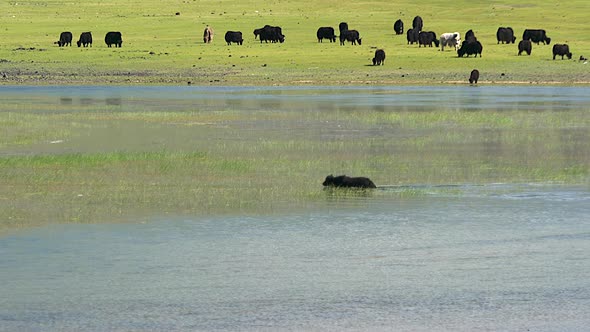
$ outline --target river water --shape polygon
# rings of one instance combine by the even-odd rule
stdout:
[[[590,103],[590,98],[587,87],[523,86],[488,86],[484,87],[446,86],[340,87],[166,87],[158,86],[148,87],[126,86],[115,87],[93,86],[73,87],[3,86],[0,92],[4,104],[17,103],[41,104],[46,105],[58,101],[64,105],[139,105],[145,110],[155,106],[159,110],[170,110],[187,107],[178,101],[184,101],[201,110],[213,109],[218,110],[223,107],[235,107],[241,110],[258,110],[265,109],[285,111],[292,110],[299,111],[316,108],[324,110],[354,108],[367,108],[378,110],[383,107],[394,106],[399,109],[422,109],[435,107],[443,109],[474,110],[567,110],[575,108],[587,108]]]
[[[307,209],[266,215],[190,217],[160,216],[134,223],[53,225],[4,234],[0,238],[0,331],[342,331],[477,331],[481,330],[522,331],[586,331],[590,323],[590,190],[587,184],[487,184],[480,185],[416,186],[422,195],[398,195],[408,187],[390,186],[377,189],[372,195],[334,195],[329,191]],[[319,104],[332,102],[338,107],[370,102],[387,104],[392,95],[383,90],[345,89],[311,96],[298,89],[278,89],[265,92],[256,89],[180,90],[164,88],[146,92],[138,88],[84,88],[73,92],[82,98],[62,97],[72,92],[40,88],[30,100],[59,96],[64,103],[135,103],[132,92],[165,99],[179,92],[195,96],[194,102],[215,108],[221,103],[251,105],[238,96],[260,94],[274,106],[303,104],[300,95]],[[566,110],[590,105],[588,88],[529,88],[522,99],[514,88],[437,88],[434,95],[425,88],[406,87],[395,102],[418,108],[425,98],[444,99],[448,107],[512,109],[522,106]],[[479,103],[465,103],[466,98],[477,98]]]

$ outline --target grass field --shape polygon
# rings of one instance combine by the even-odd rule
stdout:
[[[584,33],[590,8],[590,2],[583,0],[561,1],[462,1],[429,1],[427,5],[413,1],[353,1],[343,5],[341,1],[257,1],[191,0],[159,1],[153,0],[131,1],[13,1],[0,2],[0,83],[5,84],[163,84],[231,85],[370,84],[431,84],[465,82],[471,69],[476,68],[481,72],[480,83],[515,83],[590,84],[590,67],[577,60],[580,55],[590,56],[590,35]],[[473,30],[483,45],[483,58],[457,58],[456,52],[407,45],[405,35],[394,36],[393,22],[400,17],[408,29],[415,15],[420,15],[424,21],[424,29],[438,33]],[[519,41],[525,28],[544,28],[553,43],[568,43],[575,60],[552,60],[551,46],[534,44],[532,56],[517,56],[517,45],[497,45],[495,33],[499,26],[512,26]],[[351,29],[359,30],[363,41],[362,46],[317,43],[315,32],[319,26],[337,26],[340,21],[347,21]],[[254,40],[253,30],[266,24],[282,26],[286,39],[284,44],[262,44]],[[124,44],[121,49],[107,48],[103,40],[107,31],[122,31]],[[222,37],[227,30],[238,30],[244,33],[244,45],[227,46]],[[76,48],[75,42],[82,31],[92,31],[95,40],[92,48]],[[60,48],[53,44],[62,31],[72,31],[75,46]],[[376,48],[383,48],[387,54],[385,65],[380,67],[369,66]],[[214,28],[215,34],[212,44],[203,44],[202,31],[207,24]]]

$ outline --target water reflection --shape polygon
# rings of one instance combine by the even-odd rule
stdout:
[[[460,86],[390,87],[193,87],[153,87],[4,87],[0,92],[0,96],[12,97],[34,93],[37,99],[30,102],[46,103],[48,98],[55,96],[59,104],[67,105],[79,100],[81,105],[103,104],[108,105],[128,105],[154,109],[153,101],[157,101],[158,108],[169,103],[171,110],[177,109],[179,101],[185,101],[192,106],[201,110],[235,109],[246,110],[270,110],[297,111],[319,109],[331,111],[344,111],[362,107],[381,112],[392,110],[414,111],[434,107],[450,110],[474,111],[479,110],[565,110],[590,104],[590,96],[589,89],[585,87],[550,87],[512,86],[508,87],[492,86],[473,88]]]
[[[80,104],[83,105],[90,105],[94,104],[95,99],[91,98],[80,98]]]
[[[351,202],[352,200],[363,201],[370,198],[374,197],[375,190],[371,189],[362,189],[352,188],[348,189],[346,188],[342,188],[324,187],[323,192],[327,202],[343,202],[341,201]]]
[[[73,105],[81,105],[85,106],[98,105],[111,105],[120,106],[123,102],[123,98],[119,97],[107,97],[103,99],[88,97],[81,97],[76,99],[72,97],[59,97],[59,104],[68,106]]]
[[[582,157],[588,155],[590,151],[588,151],[587,146],[583,143],[590,141],[590,128],[565,128],[559,130],[557,134],[560,145],[563,152],[563,158],[568,162],[578,160]]]
[[[106,98],[105,101],[106,105],[116,105],[118,106],[122,105],[122,99],[119,97],[115,98]]]
[[[481,150],[483,155],[492,158],[496,158],[494,157],[502,154],[503,130],[495,128],[484,128],[479,131],[482,137],[482,146]]]
[[[72,105],[73,103],[73,98],[69,97],[61,97],[60,100],[60,104],[65,105]]]

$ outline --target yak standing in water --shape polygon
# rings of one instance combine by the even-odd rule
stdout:
[[[369,178],[363,177],[349,177],[345,175],[342,175],[334,177],[333,175],[329,175],[324,179],[323,186],[339,187],[348,188],[376,188],[376,186]]]

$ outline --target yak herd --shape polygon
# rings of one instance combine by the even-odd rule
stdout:
[[[441,34],[439,39],[434,31],[423,31],[424,24],[421,16],[415,16],[412,22],[412,27],[406,31],[407,44],[411,45],[415,43],[420,47],[432,47],[433,44],[443,52],[445,47],[453,47],[459,57],[474,55],[482,57],[483,47],[472,30],[466,32],[463,41],[459,32],[449,32]],[[362,45],[362,39],[358,30],[350,29],[345,21],[339,24],[339,35],[337,36],[333,27],[319,27],[316,34],[318,42],[322,43],[324,39],[334,43],[339,39],[340,45],[344,45],[347,41],[354,45]],[[549,45],[551,40],[543,29],[525,29],[522,38],[518,44],[518,55],[520,56],[523,52],[530,56],[532,50],[532,43]],[[254,30],[254,38],[266,43],[282,43],[286,40],[281,27],[267,25]],[[516,40],[515,33],[511,27],[499,27],[496,34],[498,44],[515,44]],[[122,37],[120,32],[110,31],[105,36],[105,44],[109,47],[113,46],[122,47]],[[241,31],[226,31],[225,40],[228,45],[234,44],[243,45],[243,36]],[[572,54],[567,44],[553,44],[553,60],[558,56],[572,58]],[[92,32],[82,32],[77,43],[78,48],[92,46]],[[73,36],[71,32],[62,32],[56,44],[61,47],[66,46],[71,46]],[[377,49],[372,60],[373,65],[384,65],[385,55],[384,49]],[[395,35],[404,35],[404,22],[399,18],[393,25]],[[210,43],[213,38],[213,29],[208,26],[204,29],[203,37],[204,43]],[[475,70],[470,77],[470,82],[477,82],[480,73]],[[580,56],[581,60],[586,58]]]
[[[416,43],[420,47],[432,47],[433,43],[437,47],[441,46],[441,52],[446,47],[453,47],[459,57],[474,55],[482,57],[483,45],[477,39],[472,29],[467,31],[462,42],[459,32],[442,33],[439,39],[434,31],[423,31],[424,24],[421,16],[415,16],[412,22],[412,28],[408,29],[406,33],[408,45]],[[338,38],[342,46],[348,41],[353,45],[362,45],[362,39],[358,30],[350,29],[345,21],[339,24],[339,36],[337,36],[333,27],[319,27],[316,33],[317,41],[322,44],[324,39],[335,43]],[[549,45],[551,40],[543,29],[524,29],[522,40],[518,44],[518,56],[524,52],[529,56],[532,51],[532,43],[541,43]],[[262,28],[254,30],[255,39],[259,38],[260,42],[283,43],[285,38],[280,27],[267,25]],[[514,44],[516,40],[515,33],[511,27],[499,27],[496,34],[498,44]],[[572,54],[567,44],[554,44],[553,49],[553,60],[557,56],[572,58]],[[241,45],[243,41],[241,32],[227,31],[225,39],[229,46],[233,42]],[[385,51],[378,48],[372,61],[374,65],[384,65]],[[399,18],[393,25],[395,34],[404,35],[404,22]],[[476,82],[480,72],[476,72],[476,77],[469,80]],[[581,55],[580,59],[585,59]]]
[[[464,41],[462,41],[459,32],[441,34],[440,39],[437,39],[436,33],[429,31],[423,31],[423,21],[420,16],[416,16],[412,23],[412,28],[408,29],[406,33],[408,44],[412,44],[417,43],[419,47],[425,46],[432,47],[433,43],[443,51],[445,46],[450,47],[454,47],[457,52],[458,57],[474,55],[476,57],[482,55],[483,47],[476,37],[472,29],[466,32]],[[519,57],[524,51],[529,56],[532,51],[532,43],[549,45],[551,40],[543,29],[524,29],[522,40],[518,44],[518,53]],[[516,42],[515,33],[511,27],[499,27],[496,33],[497,43],[508,44]],[[572,55],[567,44],[555,44],[553,47],[553,60],[557,56],[572,58]],[[399,35],[404,34],[404,25],[402,20],[398,19],[394,24],[394,32]],[[478,82],[476,77],[473,81]],[[480,76],[478,72],[476,76]]]
[[[109,47],[113,46],[118,47],[122,47],[122,36],[120,32],[111,31],[106,33],[105,38],[105,44]],[[82,32],[77,43],[77,47],[91,47],[93,42],[92,36],[92,32]],[[73,38],[72,32],[61,32],[59,39],[56,43],[59,47],[70,46]]]

